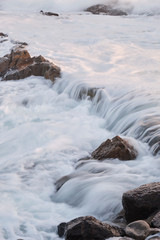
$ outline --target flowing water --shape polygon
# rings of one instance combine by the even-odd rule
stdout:
[[[17,0],[13,1],[7,0],[0,0],[0,31],[9,34],[9,41],[0,44],[0,55],[2,56],[9,52],[13,45],[10,40],[17,40],[29,43],[28,50],[32,55],[42,55],[62,68],[62,78],[53,83],[40,77],[32,77],[18,81],[0,82],[0,234],[0,238],[12,240],[18,239],[31,240],[54,240],[59,239],[56,233],[56,226],[63,221],[68,221],[78,216],[92,215],[101,220],[113,220],[117,213],[122,209],[121,198],[124,192],[142,184],[160,180],[160,65],[159,0],[151,4],[150,1],[144,0],[140,2],[135,0],[130,1],[122,0],[117,2],[122,8],[130,10],[130,15],[125,17],[97,16],[81,12],[86,7],[99,1],[82,1],[78,4],[76,0],[57,1],[27,1]],[[89,156],[104,140],[120,135],[134,145],[138,152],[138,158],[133,161],[106,160],[102,162],[94,160],[84,160],[80,162],[78,160]],[[43,16],[38,13],[40,9],[56,11],[61,11],[58,18]],[[56,192],[55,182],[60,178],[69,174],[71,178]]]

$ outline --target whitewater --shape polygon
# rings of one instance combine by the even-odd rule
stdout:
[[[0,44],[0,58],[8,53],[14,45],[12,40],[25,42],[29,44],[26,48],[32,56],[41,55],[61,68],[62,77],[54,83],[41,77],[34,76],[18,81],[0,81],[0,223],[0,240],[13,240],[17,239],[30,240],[59,240],[57,233],[57,224],[81,216],[92,215],[103,221],[112,221],[122,208],[121,200],[123,192],[146,183],[160,181],[160,54],[160,33],[159,29],[160,17],[160,0],[151,1],[125,0],[116,1],[117,5],[128,12],[129,16],[117,16],[93,15],[82,10],[96,3],[106,3],[110,1],[42,0],[0,0],[0,31],[9,34],[9,40]],[[84,160],[82,165],[78,160],[89,156],[104,140],[119,135],[134,145],[138,153],[137,159],[133,161],[106,160],[102,162],[94,160]],[[64,184],[57,193],[55,185],[56,181],[67,174],[72,178]],[[39,10],[58,12],[60,17],[50,17],[39,14]]]

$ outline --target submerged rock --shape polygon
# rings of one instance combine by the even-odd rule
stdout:
[[[87,216],[85,217],[80,217],[73,220],[67,223],[66,222],[66,227],[63,222],[63,226],[65,227],[64,233],[65,237],[66,240],[76,240],[74,239],[81,240],[89,240],[87,239],[96,240],[104,240],[107,238],[113,237],[117,237],[124,236],[125,233],[124,230],[116,226],[112,226],[106,223],[104,223],[91,216]]]
[[[51,16],[59,16],[59,14],[51,12],[45,12],[42,10],[39,12],[44,15]]]
[[[3,33],[4,32],[0,32],[0,37],[8,37],[8,35]]]
[[[56,77],[60,77],[60,68],[58,67],[41,56],[35,57],[31,57],[27,50],[12,50],[10,54],[7,55],[2,58],[0,58],[0,75],[2,78],[2,80],[17,80],[22,79],[28,77],[32,75],[38,76],[42,76],[53,81],[54,81]]]
[[[117,158],[121,160],[132,160],[136,158],[137,156],[137,152],[127,141],[123,139],[118,136],[117,136],[110,140],[111,139],[109,139],[104,142],[91,154],[93,158],[100,160],[103,160],[107,158]]]
[[[127,222],[130,222],[141,219],[145,219],[155,212],[156,211],[160,210],[160,182],[156,182],[154,183],[146,184],[139,187],[135,189],[129,191],[123,194],[122,200],[123,208],[124,206],[125,216]]]
[[[86,9],[85,11],[90,12],[93,14],[103,14],[107,15],[118,16],[127,15],[127,13],[121,10],[114,7],[114,6],[102,4],[96,4],[98,5],[94,5]]]

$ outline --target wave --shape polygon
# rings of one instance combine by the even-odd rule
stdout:
[[[60,93],[64,92],[68,94],[71,98],[78,100],[82,100],[88,98],[92,103],[92,110],[94,114],[97,114],[105,120],[105,125],[106,129],[116,134],[120,134],[138,139],[143,142],[148,144],[151,152],[155,155],[160,154],[160,114],[158,114],[160,106],[160,93],[155,91],[154,95],[144,91],[144,92],[134,90],[123,95],[119,97],[111,98],[106,89],[107,88],[92,88],[83,83],[69,83],[62,80],[62,83],[61,81],[55,85],[56,90]]]
[[[22,0],[1,0],[0,7],[1,10],[10,11],[17,11],[21,10],[30,11],[38,11],[42,9],[47,11],[66,12],[71,12],[82,11],[88,7],[89,7],[96,4],[109,4],[126,11],[129,13],[134,14],[142,14],[153,15],[160,14],[160,0],[156,0],[152,1],[148,0],[140,0],[142,1],[136,0],[80,0],[82,1],[74,0],[30,0],[26,1]]]

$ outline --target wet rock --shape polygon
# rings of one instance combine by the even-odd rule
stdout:
[[[39,12],[44,15],[51,16],[59,16],[59,14],[51,12],[45,12],[42,10]]]
[[[0,58],[0,77],[2,77],[5,73],[7,70],[9,66],[9,59],[6,57],[2,57],[4,58]]]
[[[107,158],[117,158],[121,160],[131,160],[135,159],[137,155],[137,151],[125,140],[123,139],[118,136],[117,136],[110,140],[111,139],[109,139],[104,142],[91,154],[93,158],[100,160],[103,160]]]
[[[27,50],[15,50],[17,51],[12,50],[11,53],[2,58],[0,58],[0,75],[2,78],[2,80],[17,80],[22,79],[28,77],[32,75],[38,76],[42,76],[53,81],[56,79],[54,78],[60,77],[60,68],[58,67],[41,56],[35,57],[31,57]]]
[[[150,215],[156,211],[160,210],[160,182],[153,182],[155,183],[146,184],[139,187],[135,189],[129,191],[123,194],[122,200],[123,208],[124,206],[125,216],[127,222],[130,222],[141,219],[145,219],[150,216]]]
[[[106,223],[104,223],[91,216],[88,216],[84,217],[80,217],[73,220],[67,223],[65,229],[65,239],[68,240],[76,240],[74,239],[81,240],[85,240],[89,239],[96,240],[105,240],[106,238],[113,237],[117,237],[124,236],[124,230],[116,226],[112,226]]]
[[[68,224],[64,222],[60,224],[59,224],[57,228],[57,233],[59,237],[63,237],[65,232],[66,224]]]
[[[160,210],[153,218],[151,222],[151,226],[155,227],[156,228],[160,228]]]
[[[150,231],[150,227],[148,223],[142,220],[138,220],[140,221],[136,221],[131,223],[127,225],[125,231],[127,236],[131,237],[132,238],[139,240],[143,240],[144,239],[148,236]]]
[[[127,15],[127,13],[121,10],[114,7],[115,6],[100,4],[96,4],[98,5],[94,5],[86,9],[85,11],[90,12],[93,14],[103,14],[107,15],[118,16]]]
[[[73,175],[67,175],[65,176],[64,176],[58,180],[57,180],[55,184],[57,192],[63,185],[64,184],[73,177],[71,176]]]
[[[8,35],[3,33],[4,32],[0,32],[0,37],[8,37]]]

